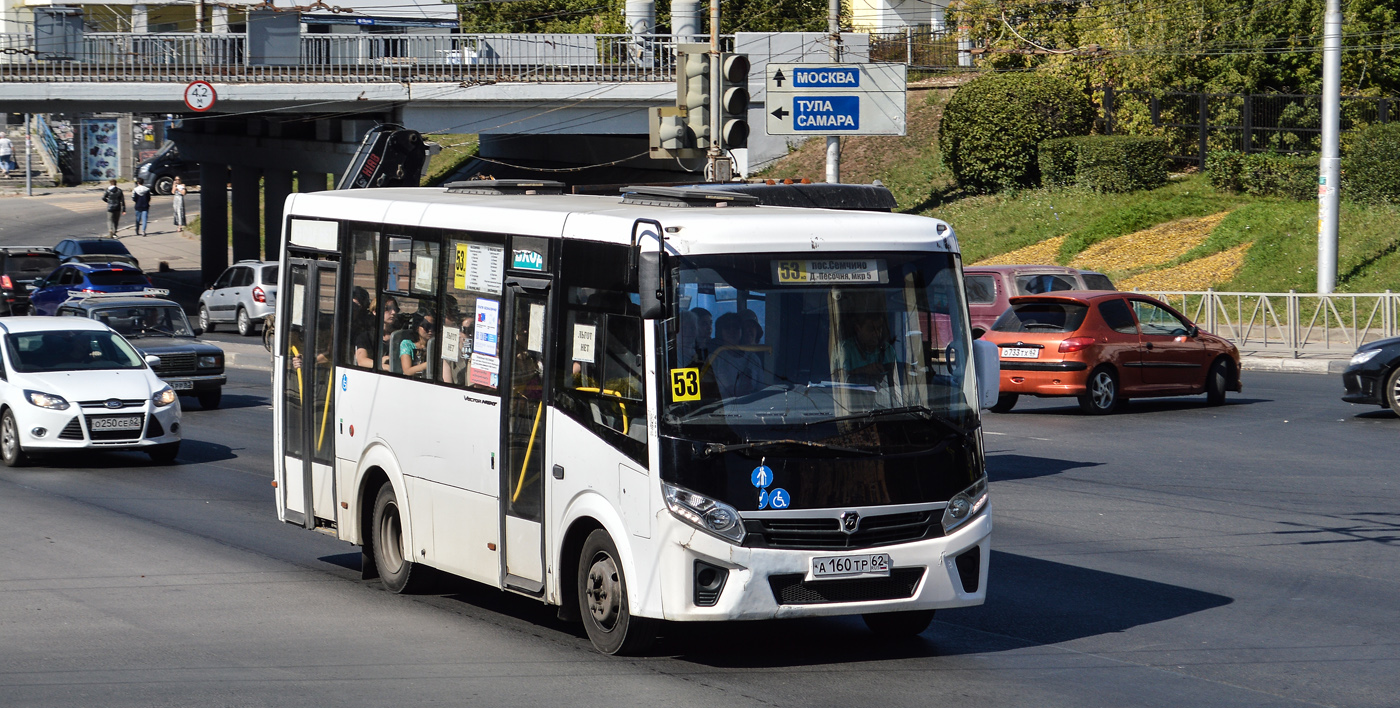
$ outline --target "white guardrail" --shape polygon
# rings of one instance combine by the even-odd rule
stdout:
[[[1400,293],[1331,294],[1325,295],[1298,292],[1274,293],[1219,292],[1209,290],[1196,292],[1178,291],[1141,291],[1173,306],[1205,330],[1231,340],[1242,351],[1289,351],[1296,357],[1308,354],[1339,353],[1352,350],[1364,343],[1400,335]]]
[[[0,81],[159,81],[184,82],[201,78],[223,82],[354,83],[417,81],[516,82],[666,82],[675,80],[675,37],[671,35],[587,34],[321,35],[301,35],[298,56],[249,56],[245,34],[171,33],[144,34],[88,33],[67,49],[37,48],[32,34],[0,34]],[[708,36],[697,36],[691,41],[708,43]],[[721,42],[728,50],[733,38],[725,37]]]

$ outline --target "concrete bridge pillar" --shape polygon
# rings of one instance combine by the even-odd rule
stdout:
[[[327,182],[327,173],[304,170],[297,170],[297,187],[296,191],[300,193],[309,193],[325,191]]]
[[[281,241],[281,230],[284,220],[285,199],[292,193],[293,175],[292,170],[274,169],[263,170],[264,207],[264,260],[276,260],[280,259]]]
[[[208,287],[228,266],[228,196],[227,185],[229,177],[228,165],[206,161],[200,163],[201,273],[203,284]]]
[[[261,173],[257,167],[238,165],[234,165],[231,172],[232,249],[234,261],[259,259],[262,252],[260,233],[261,220],[259,211],[261,191],[260,185]]]

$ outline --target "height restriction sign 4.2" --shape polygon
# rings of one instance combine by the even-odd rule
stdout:
[[[205,112],[212,108],[216,100],[216,94],[212,85],[205,81],[198,80],[190,83],[184,89],[184,101],[188,108],[197,112]]]

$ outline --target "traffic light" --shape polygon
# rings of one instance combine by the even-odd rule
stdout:
[[[701,157],[705,154],[703,150],[695,149],[693,136],[686,122],[686,111],[676,107],[653,107],[649,114],[649,146],[650,156],[654,159],[689,158]]]
[[[721,87],[721,125],[720,146],[727,149],[746,148],[749,129],[747,114],[750,97],[748,89],[748,77],[750,70],[750,63],[746,54],[724,53],[720,55]]]
[[[710,147],[711,135],[710,119],[711,101],[710,70],[710,56],[703,52],[688,52],[680,55],[681,59],[678,68],[678,92],[677,101],[678,107],[686,111],[685,122],[694,137],[694,148],[705,150]]]

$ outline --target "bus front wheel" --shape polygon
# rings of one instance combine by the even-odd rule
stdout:
[[[387,589],[396,593],[408,591],[414,568],[410,553],[405,551],[403,524],[399,506],[392,485],[386,482],[380,489],[375,501],[372,519],[372,539],[374,560],[382,582]]]
[[[634,655],[644,652],[655,640],[658,622],[654,619],[631,616],[629,607],[626,580],[615,544],[605,530],[597,529],[590,534],[583,544],[578,569],[578,597],[582,618],[589,638],[600,652],[610,655]]]

